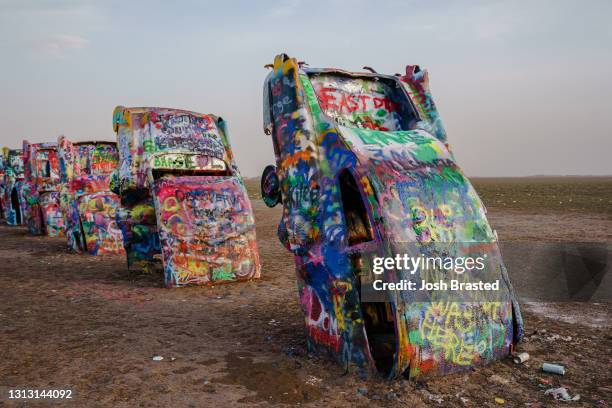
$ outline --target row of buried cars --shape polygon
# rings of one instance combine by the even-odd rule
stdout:
[[[264,132],[272,137],[276,165],[266,166],[261,179],[261,197],[267,206],[283,205],[278,231],[280,242],[294,255],[300,304],[304,313],[308,346],[312,352],[329,355],[346,368],[355,367],[362,372],[416,378],[462,370],[508,356],[522,336],[523,326],[520,310],[484,206],[456,162],[430,91],[427,73],[416,66],[407,66],[404,74],[384,75],[369,69],[365,72],[310,68],[282,53],[276,57],[264,84]],[[33,234],[66,235],[69,247],[76,252],[125,254],[129,270],[149,270],[162,263],[167,287],[251,279],[261,276],[251,204],[231,151],[226,122],[221,117],[165,108],[119,108],[114,110],[112,123],[118,142],[72,142],[61,136],[56,143],[23,144],[23,151],[4,149],[2,207],[8,224],[26,224]],[[450,298],[431,291],[417,297],[405,292],[387,292],[382,300],[367,297],[361,289],[376,279],[373,273],[376,259],[403,256],[484,257],[487,273],[500,281],[500,293]],[[441,277],[449,270],[414,270],[410,279]],[[391,268],[384,272],[386,281],[402,281],[405,272]]]
[[[176,109],[117,107],[113,115],[113,124],[119,143],[107,141],[86,141],[72,142],[62,135],[54,143],[23,143],[23,150],[3,148],[3,177],[1,206],[8,225],[25,224],[31,234],[66,238],[69,249],[77,253],[126,255],[128,270],[151,271],[163,266],[165,284],[169,287],[259,278],[260,265],[255,236],[254,218],[249,199],[232,155],[223,118]]]

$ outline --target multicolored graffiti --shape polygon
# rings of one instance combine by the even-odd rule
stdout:
[[[0,150],[0,219],[5,219],[5,167],[4,150]]]
[[[62,135],[58,139],[58,149],[62,186],[60,192],[60,204],[66,220],[67,240],[69,249],[78,252],[86,252],[93,255],[104,254],[124,254],[122,234],[116,222],[116,211],[119,206],[119,197],[110,191],[110,182],[111,174],[118,166],[118,150],[115,142],[79,142],[73,143]]]
[[[4,215],[8,225],[20,225],[24,223],[24,216],[26,208],[23,186],[24,182],[24,163],[21,149],[10,149],[4,146],[3,151],[4,172],[3,183],[3,197]]]
[[[130,196],[129,192],[121,195],[122,203],[116,213],[116,221],[122,233],[123,243],[126,254],[128,270],[147,273],[152,272],[156,269],[161,252],[161,246],[157,229],[157,224],[152,197],[136,195]],[[114,190],[120,194],[122,190]]]
[[[235,179],[221,176],[204,177],[164,177],[155,181],[154,189],[160,239],[162,243],[163,256],[166,266],[166,283],[171,286],[219,281],[245,280],[258,276],[258,254],[255,239],[254,221],[251,206],[246,194],[242,194],[244,186]]]
[[[385,131],[397,131],[412,125],[402,123],[406,117],[415,118],[401,111],[405,104],[399,104],[394,101],[399,98],[395,95],[402,90],[384,81],[373,81],[356,77],[332,75],[323,72],[318,75],[311,76],[311,83],[320,104],[320,108],[324,114],[335,120],[337,124],[353,127]]]
[[[60,178],[59,173],[59,164],[56,143],[43,143],[33,144],[23,141],[23,149],[25,172],[23,191],[26,203],[25,219],[29,230],[33,235],[63,236],[65,232],[65,224],[59,201]]]
[[[251,279],[260,277],[260,265],[255,236],[254,218],[246,189],[234,160],[225,123],[221,118],[182,110],[159,108],[132,108],[116,107],[113,116],[113,126],[117,134],[120,157],[120,164],[116,182],[116,191],[120,192],[122,207],[116,218],[122,230],[129,268],[151,270],[161,252],[165,284],[169,287]]]
[[[455,371],[503,357],[522,336],[522,320],[519,307],[481,201],[455,161],[446,141],[446,135],[429,90],[427,73],[416,66],[408,66],[405,76],[391,76],[374,73],[352,73],[340,70],[303,68],[294,59],[282,54],[277,57],[264,85],[264,132],[272,135],[276,159],[276,173],[267,169],[262,181],[264,202],[271,206],[282,201],[283,211],[278,231],[279,239],[295,256],[300,301],[305,315],[309,346],[313,351],[329,354],[344,366],[395,377],[405,374],[413,378]],[[478,251],[488,256],[487,268],[502,279],[508,302],[497,302],[483,295],[476,304],[466,301],[444,301],[431,292],[426,302],[391,295],[386,302],[370,302],[360,299],[360,285],[372,279],[372,258],[376,256],[393,257],[399,254],[439,255],[439,251],[456,256]]]

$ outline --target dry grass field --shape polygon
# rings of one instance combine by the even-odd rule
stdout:
[[[575,212],[601,214],[612,217],[612,176],[593,177],[575,176],[536,176],[532,177],[482,178],[472,178],[471,181],[488,209],[495,210],[515,210],[525,212]],[[260,199],[259,184],[260,178],[248,178],[246,182],[251,199]]]
[[[475,187],[487,207],[492,210],[514,210],[521,211],[587,213],[607,215],[612,218],[612,177],[585,177],[573,176],[557,177],[544,176],[540,177],[510,178],[476,178],[472,180]]]

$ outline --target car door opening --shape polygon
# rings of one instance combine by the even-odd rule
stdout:
[[[372,241],[374,236],[372,226],[361,193],[353,176],[348,170],[343,170],[338,177],[347,233],[347,239],[352,269],[360,293],[360,277],[362,261],[360,252],[354,249],[357,245]],[[382,375],[387,376],[393,368],[397,346],[397,340],[395,331],[394,314],[390,302],[360,302],[360,307],[370,351],[378,370]]]
[[[11,192],[11,204],[16,216],[15,218],[16,222],[17,225],[21,225],[22,221],[21,220],[21,210],[19,202],[18,193],[17,188],[13,188]]]

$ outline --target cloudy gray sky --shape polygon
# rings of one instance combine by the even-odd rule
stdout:
[[[58,1],[0,0],[0,144],[17,147],[25,137],[31,141],[55,140],[60,132],[74,139],[115,139],[110,126],[114,105],[163,106],[215,113],[228,119],[234,151],[243,174],[252,177],[273,160],[271,143],[261,130],[261,88],[266,72],[263,65],[272,61],[275,54],[283,51],[315,66],[358,69],[367,64],[384,73],[402,72],[405,64],[419,64],[429,70],[433,92],[459,162],[470,176],[493,176],[551,174],[612,174],[612,44],[612,1],[489,1],[455,2],[331,0],[323,2],[294,0],[280,1]]]

